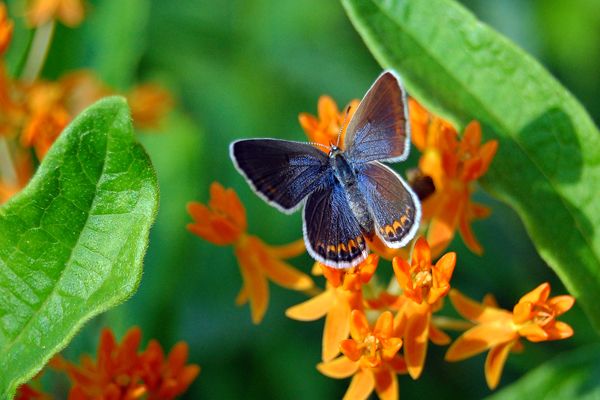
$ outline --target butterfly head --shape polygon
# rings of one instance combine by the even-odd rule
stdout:
[[[330,159],[334,159],[334,158],[342,153],[342,150],[336,145],[332,143],[331,143],[329,147],[329,150],[328,155]]]

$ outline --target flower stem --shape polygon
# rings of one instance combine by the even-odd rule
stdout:
[[[18,178],[17,174],[8,145],[6,138],[0,136],[0,181],[4,182],[7,186],[15,186],[18,182]]]
[[[433,324],[437,327],[443,329],[459,331],[466,331],[476,325],[471,322],[442,316],[433,316],[432,319]]]
[[[55,27],[55,21],[53,20],[47,22],[36,29],[23,71],[20,79],[26,83],[31,83],[37,79],[43,67],[49,50]]]
[[[302,291],[303,293],[310,297],[313,297],[318,295],[322,293],[323,291],[322,289],[316,286],[313,287]]]

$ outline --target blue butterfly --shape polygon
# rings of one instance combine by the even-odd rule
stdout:
[[[408,156],[410,144],[410,132],[406,94],[396,74],[388,70],[380,75],[363,98],[347,127],[343,151],[336,145],[330,145],[328,154],[307,143],[273,139],[252,139],[235,141],[230,146],[230,154],[234,164],[256,193],[268,203],[285,213],[293,213],[305,202],[303,217],[303,234],[308,252],[315,259],[332,268],[347,268],[355,266],[367,257],[368,251],[365,237],[371,239],[375,233],[388,247],[401,248],[414,237],[419,225],[421,210],[417,196],[399,175],[380,161],[397,162],[405,160]]]

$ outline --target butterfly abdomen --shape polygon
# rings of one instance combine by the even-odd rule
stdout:
[[[362,231],[369,237],[373,231],[374,225],[373,220],[368,210],[366,201],[357,184],[357,172],[351,162],[349,162],[341,151],[336,151],[330,155],[335,177],[339,184],[343,186],[346,198],[354,215],[359,223]]]

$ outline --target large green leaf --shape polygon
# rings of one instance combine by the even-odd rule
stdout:
[[[600,362],[600,346],[596,345],[588,346],[565,353],[531,371],[515,383],[509,386],[492,396],[488,397],[489,400],[507,400],[523,398],[542,399],[600,399]]]
[[[583,306],[596,328],[600,330],[600,236],[593,233],[600,224],[600,204],[597,200],[600,178],[600,134],[583,107],[538,63],[506,39],[479,21],[461,6],[450,0],[342,0],[353,23],[381,65],[397,69],[401,73],[410,92],[427,106],[463,126],[472,119],[480,120],[484,126],[484,137],[499,140],[499,150],[484,183],[493,194],[510,205],[518,212],[539,252]]]
[[[142,263],[147,244],[149,229],[157,211],[158,191],[155,173],[143,148],[135,142],[128,108],[124,99],[114,97],[100,101],[83,112],[63,133],[49,151],[29,185],[17,196],[0,208],[0,398],[6,398],[13,394],[16,386],[34,375],[52,355],[64,347],[83,323],[93,316],[123,301],[134,293],[141,276]]]

